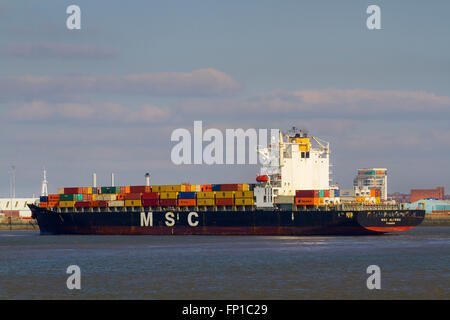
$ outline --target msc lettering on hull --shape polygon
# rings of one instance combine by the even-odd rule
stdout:
[[[153,227],[153,213],[151,212],[146,213],[141,211],[140,216],[140,226],[143,227]],[[198,220],[199,216],[197,212],[190,212],[187,217],[187,221],[189,225],[189,226],[194,227],[198,226],[199,222]],[[174,213],[169,211],[165,215],[165,225],[169,227],[171,227],[175,225],[175,217]]]

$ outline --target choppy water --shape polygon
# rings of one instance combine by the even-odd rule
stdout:
[[[384,236],[346,237],[272,237],[148,236],[40,236],[37,231],[0,231],[0,299],[343,299],[450,299],[450,227],[419,227],[405,232]],[[375,264],[381,268],[381,290],[368,290],[366,284],[367,277],[366,267]],[[67,266],[76,264],[81,268],[81,290],[67,290]]]

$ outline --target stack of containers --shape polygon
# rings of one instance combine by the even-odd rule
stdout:
[[[197,192],[179,192],[178,195],[178,206],[196,206],[196,200]]]
[[[163,206],[177,206],[178,192],[174,191],[166,191],[160,193],[160,205]]]
[[[235,191],[221,191],[215,193],[215,204],[218,206],[234,206],[235,204],[235,196],[234,198]]]
[[[39,203],[40,208],[47,208],[48,206],[48,196],[41,196],[40,199],[40,205]]]
[[[159,200],[159,193],[157,192],[149,192],[147,193],[143,193],[142,196],[142,206],[147,207],[153,207],[158,206],[160,205]]]
[[[50,194],[48,197],[48,207],[50,208],[54,208],[59,206],[59,199],[60,195],[58,194]]]
[[[200,206],[214,206],[215,204],[215,193],[211,191],[200,191],[202,192],[197,192],[197,205]]]
[[[236,191],[235,194],[235,205],[238,206],[252,206],[254,203],[254,195],[253,191]]]
[[[124,194],[124,206],[127,207],[131,207],[140,206],[142,205],[141,198],[141,193],[137,193],[133,192],[135,193],[130,193]],[[133,187],[130,187],[130,191],[135,191],[138,189],[133,189]]]
[[[295,200],[295,204],[298,205],[319,205],[320,201],[319,198],[320,200],[319,190],[298,190],[296,191]]]

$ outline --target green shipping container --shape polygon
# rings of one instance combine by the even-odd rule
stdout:
[[[104,194],[113,194],[120,193],[120,187],[101,187],[101,193]]]
[[[324,197],[324,190],[319,190],[319,197]]]
[[[59,199],[61,200],[59,201],[82,201],[83,199],[83,195],[81,194],[61,194]]]

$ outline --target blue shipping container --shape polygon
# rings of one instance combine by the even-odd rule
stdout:
[[[212,191],[221,191],[221,185],[219,184],[213,184],[212,187]]]
[[[196,194],[198,193],[195,192],[179,192],[178,194],[178,198],[181,199],[194,199],[196,198]]]
[[[41,196],[40,198],[40,202],[48,202],[48,196]]]

